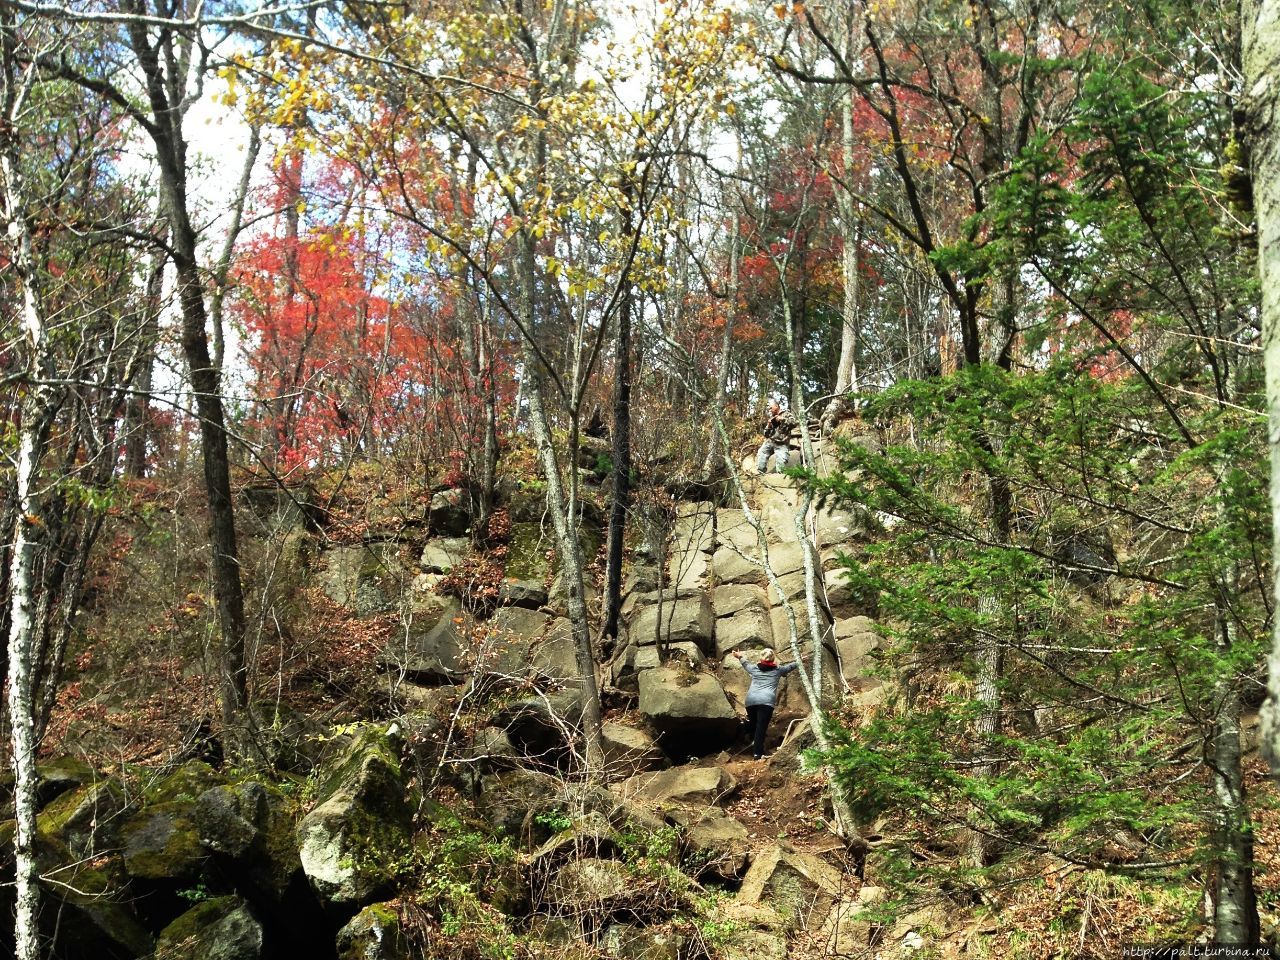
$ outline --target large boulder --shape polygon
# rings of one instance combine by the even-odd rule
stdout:
[[[424,547],[418,564],[426,574],[445,574],[460,563],[470,549],[470,540],[461,537],[455,538],[442,537],[429,539]]]
[[[834,623],[834,636],[845,680],[852,686],[866,679],[873,669],[872,654],[882,646],[882,640],[874,622],[865,617],[854,617]]]
[[[612,777],[665,767],[666,758],[653,737],[646,731],[637,727],[607,720],[602,726],[601,745],[604,756],[606,773]]]
[[[736,733],[738,725],[737,715],[716,678],[709,673],[695,673],[685,668],[661,667],[639,673],[639,711],[664,738],[664,745],[689,753],[702,753],[718,749],[730,741]]]
[[[703,590],[690,592],[681,591],[672,599],[639,607],[629,626],[628,638],[639,646],[655,644],[660,636],[667,645],[691,641],[706,653],[714,652],[715,618],[709,595]]]
[[[802,571],[804,567],[804,560],[805,550],[809,551],[815,570],[821,569],[821,558],[817,551],[811,546],[798,543],[770,543],[769,556],[770,565],[775,575],[779,578]]]
[[[833,628],[835,640],[840,644],[842,655],[847,653],[852,656],[864,656],[881,646],[881,640],[875,621],[865,616],[854,616],[835,621]]]
[[[876,886],[862,886],[855,897],[845,898],[837,902],[814,938],[825,947],[825,952],[830,955],[854,955],[868,950],[873,944],[882,928],[880,924],[875,922],[872,907],[884,899],[884,889]]]
[[[835,508],[818,508],[814,521],[818,548],[823,548],[842,545],[867,536],[869,532],[869,518],[865,511],[860,508],[837,507]]]
[[[778,577],[777,589],[771,586],[769,595],[776,597],[778,588],[786,599],[799,602],[803,605],[807,589],[807,573],[803,569]],[[815,570],[814,590],[817,601],[821,606],[823,594],[823,584],[820,570]]]
[[[550,906],[560,911],[591,914],[610,914],[636,897],[636,887],[624,864],[616,860],[591,857],[584,857],[565,864],[547,884],[544,895]]]
[[[37,764],[36,771],[37,776],[36,793],[37,808],[42,808],[64,793],[93,782],[98,779],[92,767],[81,759],[70,756],[63,756]]]
[[[567,862],[585,856],[609,858],[618,856],[621,852],[619,835],[607,818],[598,811],[591,811],[575,818],[527,856],[527,862],[536,881],[544,882]]]
[[[544,531],[538,519],[545,508],[545,501],[540,495],[536,501],[538,505],[538,512],[530,522],[519,522],[519,518],[514,515],[508,541],[505,573],[508,578],[545,584],[551,573],[549,554],[554,545],[554,539],[549,530]]]
[[[154,960],[258,960],[262,955],[264,936],[262,925],[254,916],[248,904],[236,896],[224,896],[202,901],[177,918],[162,931],[157,941]]]
[[[451,684],[459,681],[464,675],[468,666],[467,652],[471,643],[464,632],[465,620],[461,617],[444,616],[427,629],[419,630],[416,623],[407,630],[398,631],[379,656],[377,664],[385,670],[403,676],[406,680],[425,685]]]
[[[774,844],[757,852],[737,894],[740,903],[768,905],[781,914],[790,929],[815,928],[823,922],[841,895],[842,874],[838,869],[817,857],[785,844]]]
[[[722,688],[732,703],[745,708],[745,700],[749,690],[751,679],[739,662],[732,654],[725,654],[720,663],[718,675]],[[749,657],[752,651],[744,651],[744,655]]]
[[[564,576],[558,573],[552,578],[548,592],[547,609],[561,617],[569,617],[568,590]],[[584,603],[589,610],[599,605],[599,593],[594,584],[593,578],[589,575],[584,575]]]
[[[762,588],[751,584],[725,584],[714,589],[712,593],[713,609],[718,620],[736,615],[740,613],[752,610],[767,614],[769,607],[765,592]]]
[[[487,725],[500,731],[519,754],[537,763],[552,767],[559,767],[569,763],[571,748],[570,740],[576,731],[581,710],[580,699],[576,692],[570,691],[547,696],[528,697],[505,705],[490,717]]]
[[[715,912],[710,919],[728,932],[719,946],[718,955],[723,960],[786,960],[790,955],[785,919],[776,911],[764,904],[726,900],[716,905]]]
[[[719,658],[735,650],[756,650],[774,646],[773,624],[770,615],[765,611],[753,605],[743,609],[731,616],[718,619],[716,623],[715,652]]]
[[[248,508],[248,515],[256,533],[275,536],[282,531],[302,531],[308,528],[315,529],[318,518],[323,512],[317,503],[316,491],[308,484],[283,484],[276,480],[248,482],[240,490],[240,499]]]
[[[399,761],[397,740],[393,733],[369,724],[358,729],[336,758],[322,768],[316,806],[298,823],[297,832],[301,864],[316,894],[326,902],[349,907],[370,903],[394,884],[394,864],[408,847],[412,811],[406,800],[406,787]]]
[[[399,607],[407,578],[396,543],[371,542],[335,547],[322,553],[324,565],[318,576],[319,587],[329,599],[362,617],[389,612]]]
[[[495,629],[493,637],[483,656],[483,669],[505,675],[523,676],[528,673],[567,683],[580,681],[571,625],[567,619],[551,616],[545,612],[512,605],[497,611],[490,622]]]
[[[716,517],[716,533],[718,546],[732,545],[741,548],[756,548],[758,537],[756,529],[747,519],[739,507],[718,509]]]
[[[398,914],[392,903],[378,903],[366,907],[337,932],[336,943],[338,960],[410,960],[411,954]]]
[[[426,632],[446,617],[455,615],[462,608],[458,598],[441,592],[440,585],[444,578],[440,573],[421,573],[413,577],[409,585],[407,595],[407,610],[402,611],[402,618],[406,612],[405,625],[421,634]]]
[[[763,585],[767,583],[767,577],[763,566],[759,561],[757,548],[753,545],[741,547],[734,545],[721,546],[713,555],[712,564],[717,584],[752,584]]]
[[[100,867],[74,854],[58,840],[38,832],[35,845],[40,899],[39,925],[53,957],[100,958],[104,960],[131,960],[150,956],[153,948],[152,938],[131,908],[127,888],[110,864]],[[15,821],[0,822],[0,945],[13,943],[14,871]]]
[[[274,906],[280,905],[302,873],[294,823],[285,796],[275,787],[252,781],[240,783],[220,785],[202,793],[196,800],[193,815],[201,843],[213,852],[223,874],[234,878],[237,886],[256,900]]]
[[[555,814],[569,805],[564,781],[550,774],[524,768],[483,775],[478,779],[475,802],[477,814],[495,830],[514,838],[523,846],[534,847],[547,841],[554,832],[549,823]]]
[[[437,535],[449,537],[460,537],[468,531],[470,524],[469,499],[465,491],[459,488],[439,491],[431,497],[428,518],[428,524],[430,532]]]
[[[653,773],[641,774],[617,785],[617,791],[625,798],[643,799],[658,804],[676,803],[703,806],[723,803],[735,793],[738,787],[736,779],[726,770],[720,766],[699,767],[679,766]]]
[[[789,486],[782,488],[766,487],[760,494],[761,505],[758,513],[769,534],[770,541],[774,543],[795,543],[798,539],[798,533],[795,526],[796,492],[794,487]]]
[[[667,663],[676,662],[694,667],[706,661],[701,649],[692,642],[671,643],[666,649]],[[635,673],[656,668],[663,664],[658,646],[649,645],[633,648],[634,654],[631,665]]]
[[[188,761],[169,773],[158,775],[143,785],[141,803],[120,827],[119,842],[123,850],[125,870],[133,879],[143,881],[152,889],[173,889],[200,877],[211,852],[201,843],[194,816],[196,797],[221,782],[221,778],[209,765],[201,761]]]
[[[770,611],[770,618],[775,649],[784,650],[790,646],[790,622],[785,605],[779,604]],[[802,597],[788,602],[794,616],[797,638],[802,647],[810,640],[812,635],[807,605]],[[820,631],[825,631],[829,621],[825,611],[819,608],[817,612]]]
[[[687,871],[701,878],[710,878],[723,882],[733,882],[739,880],[745,872],[751,850],[751,843],[748,831],[742,823],[714,806],[697,807],[673,807],[667,814],[669,818],[683,828],[684,863]]]
[[[601,946],[606,954],[619,960],[677,960],[686,938],[672,930],[622,923],[615,923],[608,926],[603,933]]]
[[[715,508],[710,502],[680,503],[674,531],[674,542],[668,566],[668,581],[678,588],[697,587],[709,572],[709,558],[715,546]]]
[[[161,882],[169,886],[178,886],[196,881],[202,875],[210,853],[201,843],[194,817],[194,799],[179,799],[148,805],[130,818],[121,829],[125,868],[130,877],[136,880]]]
[[[839,614],[849,609],[855,602],[854,592],[848,578],[848,571],[840,565],[828,570],[823,573],[823,588],[827,604],[834,614]]]
[[[116,847],[119,829],[130,806],[124,791],[115,780],[99,780],[60,796],[41,811],[37,819],[37,832],[56,839],[65,844],[75,857],[90,858],[99,852]]]
[[[543,581],[510,577],[501,584],[499,595],[500,604],[537,610],[548,604],[549,593]]]
[[[520,766],[525,759],[513,743],[505,730],[492,726],[482,727],[473,737],[470,744],[462,753],[462,758],[479,769],[488,771],[514,768]]]

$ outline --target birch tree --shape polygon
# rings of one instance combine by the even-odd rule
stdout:
[[[9,579],[10,604],[7,655],[7,691],[11,754],[14,778],[16,893],[15,951],[18,960],[38,960],[41,954],[37,924],[39,901],[36,859],[36,716],[35,665],[37,533],[42,521],[41,463],[60,397],[54,386],[53,352],[42,297],[39,266],[35,257],[31,223],[33,211],[26,181],[19,132],[25,126],[29,112],[38,108],[33,93],[40,75],[29,54],[42,43],[41,31],[20,30],[18,14],[9,6],[0,11],[0,151],[0,184],[3,194],[8,259],[16,275],[20,298],[19,314],[26,364],[15,467],[16,523],[3,534],[12,539]],[[42,55],[56,49],[56,45],[39,50]],[[27,54],[25,66],[19,62],[20,52]]]

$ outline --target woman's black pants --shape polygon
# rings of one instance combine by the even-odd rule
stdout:
[[[748,732],[753,738],[753,751],[755,759],[760,759],[763,755],[766,732],[775,707],[771,705],[748,705],[747,709],[747,726]]]

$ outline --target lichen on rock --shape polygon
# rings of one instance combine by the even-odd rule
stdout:
[[[316,804],[296,828],[302,867],[316,894],[331,904],[358,905],[371,902],[393,886],[398,862],[408,849],[411,811],[405,797],[406,787],[400,767],[397,740],[387,731],[371,724],[361,727],[335,760],[321,770]]]

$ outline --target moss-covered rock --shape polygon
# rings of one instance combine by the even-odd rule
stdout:
[[[677,960],[684,938],[668,929],[652,929],[630,924],[614,923],[605,929],[602,946],[607,954],[620,960]]]
[[[317,576],[317,582],[327,597],[361,617],[384,613],[397,609],[407,581],[407,573],[398,544],[371,542],[359,544],[338,546],[323,553],[324,566]]]
[[[525,523],[539,524],[546,510],[546,497],[544,485],[540,480],[533,482],[504,479],[499,485],[499,501],[505,506],[514,525]]]
[[[224,896],[201,902],[182,914],[162,931],[157,941],[154,960],[260,960],[263,946],[263,928],[245,901],[236,896]]]
[[[429,531],[437,535],[460,537],[467,533],[470,527],[470,501],[466,491],[459,488],[452,488],[437,492],[431,497],[428,520]]]
[[[393,903],[378,903],[366,907],[337,933],[336,943],[339,960],[409,960],[410,955],[408,943],[404,935],[399,918]]]
[[[316,894],[329,903],[348,906],[368,904],[390,889],[409,846],[411,811],[406,799],[406,787],[400,766],[396,739],[388,732],[370,724],[361,728],[335,760],[321,770],[316,806],[299,822],[297,833],[302,867]]]
[[[288,800],[277,788],[254,781],[222,785],[209,789],[197,799],[193,813],[201,843],[216,854],[222,872],[258,900],[277,905],[302,869],[295,830],[296,820]]]
[[[825,918],[840,896],[841,875],[838,869],[817,857],[786,844],[775,844],[756,852],[736,897],[739,903],[750,905],[768,905],[784,917],[791,929],[804,923],[818,924]]]
[[[92,866],[55,838],[37,832],[36,851],[41,901],[40,927],[50,946],[50,955],[65,960],[127,960],[150,955],[153,943],[150,935],[130,908],[127,887],[114,862],[109,860],[100,866]],[[12,942],[15,825],[13,821],[0,822],[0,945]]]
[[[193,801],[206,790],[222,782],[222,779],[210,765],[202,761],[194,760],[183,764],[167,774],[156,776],[143,783],[143,798],[147,804],[165,803],[175,801]]]
[[[42,808],[64,793],[93,782],[98,778],[92,766],[77,757],[63,756],[37,765],[37,806]]]
[[[504,575],[509,579],[541,584],[545,584],[551,569],[547,554],[555,544],[549,532],[544,533],[541,522],[516,522],[512,524],[508,542],[508,550]],[[542,504],[542,495],[538,494],[538,502]]]
[[[632,901],[636,895],[636,888],[624,865],[620,861],[591,857],[585,857],[569,862],[551,878],[543,894],[548,905],[561,912],[607,915]]]
[[[470,645],[465,629],[454,617],[442,615],[438,619],[428,618],[414,620],[407,631],[399,631],[378,656],[378,664],[383,670],[405,677],[411,681],[431,685],[456,682],[465,676],[467,662],[466,653]]]
[[[178,883],[194,881],[200,876],[210,855],[200,841],[200,835],[194,819],[194,800],[181,799],[148,805],[126,821],[121,831],[125,869],[135,879]]]
[[[562,781],[551,775],[526,769],[516,769],[479,778],[476,802],[477,812],[496,831],[516,839],[524,846],[532,848],[546,842],[555,831],[550,825],[553,816],[567,805]]]
[[[771,908],[760,904],[746,904],[736,901],[727,901],[720,904],[708,920],[720,932],[717,938],[718,955],[724,960],[784,960],[790,955],[784,918]]]
[[[242,857],[261,839],[263,826],[269,814],[267,789],[257,781],[244,783],[219,785],[204,792],[195,800],[194,815],[201,842],[212,851],[234,858]]]
[[[55,838],[67,846],[73,855],[79,858],[92,857],[96,852],[114,847],[125,815],[129,808],[129,801],[122,787],[115,780],[100,780],[60,796],[41,811],[37,819],[37,831],[43,835]]]

